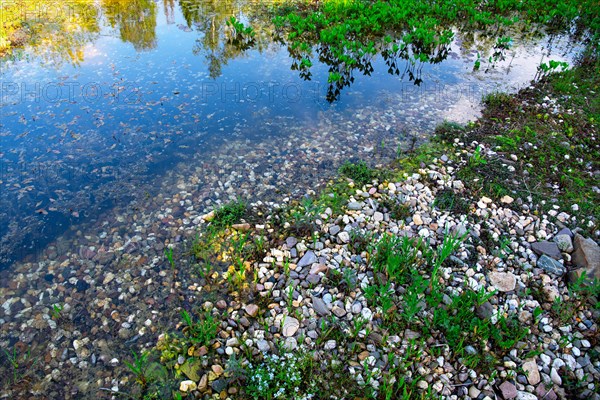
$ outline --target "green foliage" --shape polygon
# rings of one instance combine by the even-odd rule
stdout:
[[[385,198],[380,201],[380,205],[387,210],[391,218],[400,221],[405,219],[411,216],[410,210],[408,206],[399,202],[398,200],[389,198]]]
[[[482,101],[485,106],[489,109],[504,109],[511,106],[515,101],[513,96],[507,93],[501,92],[491,92],[484,96]]]
[[[133,362],[124,361],[124,363],[135,378],[135,382],[140,388],[139,399],[163,399],[170,392],[167,378],[168,374],[166,368],[159,363],[150,361],[151,351],[143,351],[139,354],[132,350],[133,358]]]
[[[64,305],[58,304],[54,304],[52,307],[52,309],[50,311],[52,319],[57,320],[58,320],[61,318],[61,314],[64,308]]]
[[[128,368],[134,375],[137,383],[141,385],[144,389],[148,384],[148,378],[146,374],[149,365],[148,361],[149,353],[145,351],[138,355],[135,351],[132,351],[133,357],[133,361],[132,363],[125,361],[125,364]]]
[[[482,148],[481,146],[477,146],[477,147],[470,158],[469,159],[469,164],[470,166],[475,168],[485,164],[487,164],[487,160],[485,158],[481,153]]]
[[[250,26],[246,26],[234,16],[231,16],[226,22],[227,26],[229,26],[231,30],[231,34],[229,37],[229,42],[235,46],[240,50],[245,50],[250,48],[254,45],[255,41],[255,35],[254,29]]]
[[[168,261],[171,269],[174,270],[175,268],[175,263],[173,249],[172,247],[168,247],[164,249],[164,254]]]
[[[495,293],[487,293],[482,289],[478,291],[467,289],[461,293],[450,296],[451,301],[448,306],[434,307],[430,329],[439,330],[443,332],[447,342],[456,354],[463,357],[463,361],[467,367],[474,368],[482,362],[492,361],[485,354],[484,349],[486,345],[491,345],[492,349],[500,354],[504,353],[509,350],[519,341],[525,338],[528,332],[527,328],[522,326],[515,315],[506,316],[500,315],[496,324],[492,324],[489,319],[482,319],[475,314],[475,307],[479,306]],[[466,348],[468,344],[476,349],[476,353],[467,353]]]
[[[39,359],[32,357],[30,349],[22,353],[17,350],[17,347],[13,347],[11,352],[5,349],[2,349],[5,357],[9,364],[11,372],[9,381],[13,386],[26,378]]]
[[[203,313],[198,321],[194,321],[193,317],[185,310],[181,310],[181,316],[185,326],[183,330],[184,336],[194,344],[209,346],[212,340],[216,338],[217,329],[219,325],[219,321],[209,312],[207,311]]]
[[[547,76],[552,73],[561,72],[567,70],[569,66],[568,62],[561,61],[551,60],[547,63],[541,63],[538,67],[535,79],[539,80]]]
[[[251,26],[246,26],[241,22],[234,16],[231,16],[229,20],[226,21],[227,25],[231,27],[234,31],[236,35],[247,36],[251,37],[255,36],[255,32]]]
[[[349,232],[350,238],[348,245],[349,250],[350,250],[357,254],[361,254],[363,251],[367,251],[372,244],[373,236],[372,232],[363,232],[357,229],[354,229]]]
[[[436,136],[446,141],[451,142],[454,138],[459,137],[465,132],[465,127],[457,123],[446,121],[436,127],[434,132]]]
[[[441,210],[451,211],[462,214],[466,214],[469,209],[469,202],[452,190],[452,189],[446,188],[439,191],[436,195],[433,205]]]
[[[247,207],[245,203],[241,200],[237,200],[226,204],[217,210],[216,209],[214,217],[211,222],[211,226],[217,229],[223,229],[229,227],[234,224],[239,222],[245,216],[247,211]]]
[[[600,298],[600,282],[597,278],[592,281],[588,279],[584,271],[576,280],[570,283],[568,287],[569,291],[568,300],[564,300],[559,297],[556,298],[552,306],[552,315],[559,320],[561,324],[566,324],[570,322],[576,317],[578,312],[582,307],[591,305],[592,309],[600,310],[600,303],[597,298]]]
[[[353,180],[356,184],[363,185],[371,182],[375,175],[375,173],[365,162],[361,160],[360,162],[354,163],[347,161],[339,168],[339,173],[348,178]]]

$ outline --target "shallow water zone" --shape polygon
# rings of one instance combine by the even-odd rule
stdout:
[[[154,1],[140,0],[128,2],[102,1],[95,4],[65,6],[70,25],[54,23],[43,36],[49,41],[33,40],[11,59],[2,60],[0,147],[0,319],[2,348],[29,349],[37,360],[32,369],[32,393],[51,393],[50,398],[85,398],[104,394],[97,389],[117,386],[123,359],[132,344],[155,341],[153,334],[167,321],[171,300],[164,267],[163,248],[193,233],[201,215],[237,196],[252,201],[298,197],[325,182],[345,159],[362,159],[371,164],[387,163],[400,151],[425,138],[443,120],[464,122],[477,117],[482,95],[495,90],[515,91],[533,79],[538,65],[548,59],[570,60],[574,51],[563,41],[544,37],[514,44],[492,67],[473,70],[478,48],[463,48],[464,40],[458,33],[447,58],[439,64],[407,64],[406,71],[417,71],[422,82],[418,87],[408,74],[389,74],[384,60],[375,56],[371,77],[355,73],[353,83],[332,100],[327,98],[328,66],[316,61],[309,81],[297,74],[286,46],[270,39],[272,31],[262,6],[249,2]],[[226,21],[232,14],[258,31],[257,43],[245,51],[229,42]],[[59,327],[49,316],[49,308],[58,303],[74,318]],[[39,8],[33,15],[51,19],[57,16]],[[61,381],[74,381],[63,388]],[[489,47],[482,38],[480,47]]]

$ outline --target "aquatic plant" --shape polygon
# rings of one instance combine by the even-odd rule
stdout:
[[[24,379],[29,373],[37,362],[39,358],[31,356],[31,348],[22,353],[19,352],[16,346],[14,346],[11,351],[7,350],[3,348],[2,350],[10,365],[12,380],[9,382],[14,385]]]
[[[148,384],[148,378],[146,374],[148,367],[148,361],[149,353],[145,351],[139,354],[132,350],[133,358],[133,362],[131,363],[127,361],[123,362],[134,375],[137,383],[141,386],[143,391],[144,391]]]
[[[167,259],[169,263],[171,269],[174,270],[175,268],[175,264],[173,248],[171,247],[167,247],[164,251],[165,256]]]
[[[54,304],[52,307],[52,309],[50,311],[52,319],[56,320],[60,319],[62,311],[63,311],[64,307],[64,305],[58,304]]]

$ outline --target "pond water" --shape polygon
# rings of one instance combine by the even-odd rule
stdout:
[[[425,139],[439,122],[449,120],[463,123],[478,116],[482,95],[497,90],[516,92],[534,77],[538,65],[549,59],[570,61],[575,52],[566,39],[544,37],[515,42],[500,61],[474,72],[473,66],[479,52],[491,51],[490,40],[482,36],[466,49],[467,37],[457,34],[446,59],[439,64],[406,64],[406,74],[389,74],[384,58],[375,55],[371,77],[354,72],[354,82],[333,99],[328,96],[328,65],[313,59],[312,80],[304,80],[294,68],[287,47],[270,39],[271,28],[259,5],[245,1],[136,1],[92,1],[83,9],[68,9],[68,20],[55,21],[11,60],[2,60],[0,104],[0,322],[3,327],[0,345],[26,344],[52,362],[60,363],[64,376],[83,384],[63,389],[53,377],[53,392],[61,398],[81,398],[91,380],[111,388],[112,370],[94,370],[97,358],[107,365],[114,354],[111,339],[131,344],[140,338],[171,297],[159,279],[165,244],[177,243],[193,231],[199,216],[236,197],[251,201],[298,197],[322,185],[345,159],[362,159],[373,165],[389,162],[401,151]],[[254,27],[259,35],[255,45],[244,51],[228,42],[226,20],[232,15]],[[76,335],[57,330],[47,318],[49,304],[70,304]],[[71,361],[73,337],[92,336],[93,362]],[[114,299],[113,311],[100,312],[87,303]],[[49,354],[44,346],[49,337],[54,341]],[[411,72],[423,81],[418,87],[410,76]],[[39,367],[39,379],[50,372]],[[154,289],[136,286],[143,280]]]
[[[462,48],[460,35],[453,44],[448,58],[440,64],[406,65],[419,72],[423,82],[419,87],[406,76],[390,75],[381,57],[375,57],[372,77],[354,73],[355,81],[332,102],[327,100],[327,66],[317,62],[312,71],[312,80],[306,81],[290,68],[293,62],[285,47],[269,40],[269,29],[249,2],[203,2],[199,1],[163,2],[136,1],[132,2],[105,2],[80,10],[73,6],[62,10],[73,21],[87,20],[76,30],[45,33],[58,43],[25,47],[19,60],[2,62],[0,177],[0,260],[4,266],[28,256],[39,256],[45,246],[76,225],[93,220],[108,209],[156,194],[165,172],[177,168],[178,162],[206,164],[225,142],[245,143],[236,150],[236,157],[242,159],[267,142],[277,149],[292,136],[331,131],[342,147],[350,134],[361,137],[356,143],[368,148],[389,149],[366,156],[371,163],[384,160],[410,137],[422,137],[444,119],[464,122],[477,116],[481,95],[497,89],[514,91],[529,82],[541,61],[570,57],[566,45],[541,39],[533,43],[515,43],[505,58],[488,71],[472,71],[476,50]],[[260,35],[259,43],[245,52],[228,43],[225,20],[231,15],[255,22]],[[312,155],[324,165],[323,174],[331,173],[341,161],[327,152]],[[360,156],[360,148],[341,148],[347,159]],[[297,148],[282,155],[283,159],[294,158]],[[278,189],[294,190],[285,179]],[[47,9],[37,9],[38,14],[50,14]],[[350,131],[342,129],[347,122],[353,126]],[[306,182],[299,174],[298,183]]]

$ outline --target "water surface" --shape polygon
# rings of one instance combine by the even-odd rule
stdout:
[[[292,68],[293,62],[285,46],[272,40],[270,21],[256,3],[240,1],[217,2],[188,0],[155,2],[141,0],[133,1],[104,1],[79,7],[67,6],[69,21],[77,27],[46,31],[47,44],[29,43],[14,61],[2,61],[0,156],[0,260],[4,268],[19,260],[44,258],[45,246],[65,233],[98,221],[107,210],[139,203],[161,191],[174,190],[165,185],[167,173],[183,174],[223,156],[224,146],[237,143],[231,163],[248,161],[267,144],[279,148],[293,137],[294,147],[262,161],[273,166],[284,160],[293,160],[309,140],[345,146],[339,157],[365,158],[372,164],[393,158],[398,147],[425,136],[442,120],[465,122],[477,117],[482,95],[494,90],[515,91],[532,80],[540,61],[570,59],[572,52],[564,40],[541,38],[525,42],[516,41],[503,60],[479,71],[472,70],[477,49],[491,46],[483,39],[465,49],[463,36],[457,34],[447,59],[439,64],[406,64],[404,74],[391,75],[381,56],[374,57],[371,77],[355,72],[353,84],[343,89],[334,102],[327,98],[328,66],[315,60],[311,80],[305,80]],[[253,47],[244,51],[228,42],[226,19],[232,15],[256,28],[259,37]],[[334,157],[333,152],[319,145],[309,159],[318,163],[318,175],[329,176],[343,160]],[[296,166],[271,184],[280,191],[292,192],[303,186],[312,187]],[[257,187],[256,193],[246,193],[250,200],[269,190]],[[210,188],[197,188],[208,197],[216,197]],[[51,19],[57,16],[42,8],[37,12]],[[422,82],[418,87],[409,74],[417,73]]]

